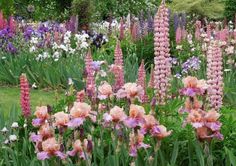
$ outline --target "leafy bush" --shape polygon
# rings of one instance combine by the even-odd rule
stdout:
[[[236,1],[234,0],[226,0],[225,3],[225,8],[224,13],[225,17],[229,20],[234,20],[234,19],[236,12]]]

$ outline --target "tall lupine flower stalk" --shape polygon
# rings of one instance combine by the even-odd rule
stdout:
[[[0,30],[4,29],[4,19],[2,11],[0,11]]]
[[[115,70],[114,72],[115,78],[114,90],[115,91],[119,90],[124,84],[125,80],[124,82],[124,76],[123,61],[123,55],[122,50],[120,45],[120,41],[117,41],[116,48],[115,47],[114,57],[115,59],[114,64],[119,67],[119,70]]]
[[[176,44],[180,44],[180,43],[182,39],[182,31],[180,26],[179,25],[176,31],[176,37],[175,35],[176,39]]]
[[[148,13],[148,18],[147,23],[148,33],[152,33],[153,31],[153,22],[154,24],[153,17],[151,15],[150,10]]]
[[[9,27],[11,32],[15,33],[16,29],[16,24],[14,19],[13,16],[10,16],[9,23]]]
[[[119,39],[122,40],[124,39],[124,23],[123,18],[121,18],[120,23],[120,35]]]
[[[141,11],[139,18],[139,24],[141,36],[142,38],[144,35],[144,30],[145,26],[144,28],[145,24],[144,18],[143,11]]]
[[[136,22],[134,22],[132,26],[131,33],[132,40],[135,41],[138,39],[138,27]]]
[[[30,102],[30,91],[29,84],[27,79],[26,74],[22,74],[20,77],[20,102],[23,116],[26,118],[30,116],[31,115]]]
[[[157,90],[157,94],[158,100],[161,105],[165,104],[165,102],[167,95],[167,91],[169,86],[169,82],[171,74],[170,53],[169,55],[170,50],[169,45],[170,47],[169,40],[169,16],[168,9],[165,4],[165,1],[163,1],[159,8],[154,21],[154,52],[155,56],[154,60],[155,66],[154,72],[155,88]]]
[[[201,31],[200,33],[201,25],[201,21],[197,20],[195,24],[195,39],[200,40],[200,39]]]
[[[94,100],[95,98],[96,100],[95,91],[95,87],[96,89],[95,82],[94,73],[92,64],[93,62],[91,51],[90,48],[85,58],[85,68],[87,76],[86,79],[86,92],[88,96]]]
[[[138,76],[137,85],[143,86],[142,87],[144,91],[145,92],[141,95],[143,96],[140,96],[142,103],[144,103],[148,102],[148,97],[146,93],[146,75],[144,63],[144,60],[142,60],[141,64],[138,71]]]
[[[210,45],[208,49],[207,56],[207,82],[210,87],[208,91],[208,100],[211,108],[216,111],[219,111],[222,105],[223,91],[223,75],[222,68],[223,70],[222,64],[223,66],[223,61],[221,49],[219,45],[218,41],[211,41]]]
[[[209,23],[207,26],[207,36],[210,40],[211,38],[211,25]]]

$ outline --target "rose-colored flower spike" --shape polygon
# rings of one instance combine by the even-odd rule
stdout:
[[[176,31],[176,43],[179,44],[180,44],[182,37],[182,33],[181,28],[179,25]]]
[[[209,86],[208,94],[208,98],[210,106],[213,110],[218,111],[219,111],[222,105],[223,95],[223,65],[223,61],[221,49],[219,45],[218,41],[211,41],[210,45],[208,49],[207,56],[207,82]]]
[[[154,88],[155,84],[154,83],[154,70],[153,65],[151,69],[151,70],[149,84],[148,82],[148,87],[153,88]]]
[[[118,40],[117,42],[114,54],[115,61],[114,62],[115,66],[119,66],[119,70],[115,70],[114,72],[115,78],[115,83],[113,88],[115,92],[121,88],[124,84],[124,76],[123,61],[123,55],[122,50],[120,44],[120,43]]]
[[[20,77],[20,101],[21,105],[22,113],[25,118],[29,117],[31,115],[30,102],[30,91],[29,84],[27,79],[26,74],[22,74]]]
[[[85,58],[85,68],[87,76],[86,79],[86,92],[88,96],[94,100],[95,98],[96,100],[95,91],[95,81],[93,67],[92,65],[93,61],[92,56],[90,48]]]
[[[170,53],[169,34],[169,16],[168,9],[165,4],[164,1],[159,8],[154,20],[154,52],[155,56],[154,61],[155,66],[154,71],[155,88],[157,91],[157,97],[159,104],[164,105],[167,97],[167,95],[171,73]]]
[[[137,85],[139,85],[143,88],[144,92],[145,93],[141,96],[140,96],[142,103],[144,103],[148,102],[148,97],[146,93],[146,75],[144,63],[144,60],[142,60],[141,64],[138,71],[138,76]]]

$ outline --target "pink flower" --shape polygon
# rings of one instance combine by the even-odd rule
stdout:
[[[126,83],[117,93],[117,95],[116,93],[117,98],[125,98],[125,97],[129,99],[133,99],[137,98],[140,99],[139,96],[142,96],[144,92],[143,88],[139,85],[138,85],[135,83]]]
[[[87,138],[89,139],[84,139],[84,140],[82,143],[80,140],[76,140],[73,145],[73,149],[72,150],[67,152],[68,155],[71,156],[75,156],[77,153],[79,157],[85,160],[92,151],[93,147],[93,144],[91,138]]]
[[[137,150],[141,148],[144,148],[145,149],[150,147],[150,145],[143,143],[144,139],[144,135],[142,134],[138,131],[138,132],[136,135],[134,132],[129,135],[130,139],[129,137],[130,140],[129,145],[129,155],[133,157],[136,157],[137,155]]]
[[[136,105],[132,104],[131,103],[129,113],[129,117],[127,118],[126,119],[124,122],[125,125],[130,128],[134,128],[138,126],[139,126],[144,123],[144,119],[145,111],[143,107],[141,106]]]
[[[39,130],[39,135],[41,135],[43,139],[45,139],[49,138],[53,136],[53,131],[51,127],[50,127],[48,123],[46,123],[42,125]]]
[[[85,98],[85,94],[86,95],[84,90],[82,90],[76,93],[78,94],[76,95],[77,99],[76,101],[79,102],[84,102]]]
[[[152,134],[156,132],[156,128],[158,133],[159,131],[157,127],[158,124],[159,126],[159,123],[155,118],[153,115],[144,115],[144,120],[146,121],[142,124],[141,129],[141,133],[144,134],[146,134],[149,130]]]
[[[58,144],[55,138],[56,137],[51,137],[53,138],[48,138],[48,139],[42,142],[42,147],[43,151],[38,153],[37,152],[37,157],[39,160],[43,160],[48,159],[53,156],[57,156],[61,158],[61,159],[65,159],[66,157],[66,155],[60,151],[60,144]]]
[[[126,115],[123,110],[124,109],[117,106],[113,107],[110,111],[110,114],[112,118],[112,121],[115,122],[123,121],[126,117]]]
[[[69,114],[67,114],[63,112],[58,112],[54,114],[53,117],[55,118],[55,122],[54,125],[58,127],[68,126],[67,125],[67,124],[69,121]]]
[[[84,121],[88,116],[92,121],[96,121],[96,112],[92,111],[91,110],[91,106],[86,103],[76,102],[74,102],[74,104],[70,111],[70,114],[72,118],[68,123],[68,127],[77,127],[83,124]]]
[[[171,135],[172,131],[167,131],[166,127],[162,125],[158,125],[157,128],[159,129],[159,133],[158,131],[155,135],[152,136],[155,136],[157,139],[161,140],[166,137],[170,135]]]
[[[22,74],[20,77],[20,101],[21,105],[22,113],[25,118],[29,117],[31,115],[30,102],[30,91],[29,84],[27,79],[26,74]]]
[[[106,99],[112,96],[113,94],[112,88],[111,85],[106,82],[103,83],[103,84],[98,87],[98,98],[101,100]]]
[[[70,156],[76,156],[74,155],[79,154],[79,157],[83,159],[85,159],[85,155],[83,149],[83,145],[81,141],[80,140],[76,140],[73,145],[73,150],[72,151],[68,151],[67,154]]]
[[[144,92],[144,94],[140,96],[140,98],[143,104],[144,103],[148,102],[148,97],[146,93],[146,73],[144,64],[144,60],[142,60],[141,64],[138,71],[138,76],[137,85],[139,85],[143,88]]]
[[[117,66],[116,68],[112,70],[114,74],[115,78],[115,83],[113,88],[115,92],[121,88],[124,84],[125,80],[124,82],[124,77],[123,60],[123,55],[122,50],[120,44],[120,43],[121,42],[117,41],[116,47],[115,49],[114,56],[115,62],[114,60],[114,65]],[[117,68],[118,67],[120,68]]]
[[[168,90],[170,85],[169,81],[171,76],[171,72],[170,53],[169,32],[169,14],[168,9],[165,4],[166,3],[162,3],[159,8],[154,20],[154,52],[155,56],[154,61],[155,66],[154,71],[154,80],[155,88],[157,91],[156,95],[157,95],[158,102],[160,105],[164,105],[166,101]]]
[[[222,105],[223,101],[223,59],[221,49],[218,42],[216,41],[212,41],[208,49],[207,56],[207,82],[209,86],[208,93],[208,99],[211,109],[218,111],[219,111]]]
[[[51,116],[48,114],[48,110],[47,106],[43,106],[39,107],[37,105],[36,110],[34,114],[36,117],[36,119],[33,119],[32,122],[33,126],[34,126],[36,127],[41,125],[45,123],[44,122]]]

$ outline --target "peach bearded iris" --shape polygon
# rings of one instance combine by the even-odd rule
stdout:
[[[67,152],[68,155],[71,156],[75,156],[77,153],[79,157],[85,160],[87,157],[87,156],[91,154],[93,148],[93,144],[91,139],[89,137],[88,139],[84,139],[84,140],[82,143],[80,140],[76,140],[73,145],[73,149],[72,150]]]
[[[36,110],[34,114],[36,117],[37,118],[32,120],[32,125],[36,127],[40,126],[51,116],[48,114],[48,110],[47,106],[42,106],[40,107],[36,107]]]
[[[189,76],[183,79],[184,89],[183,87],[180,91],[180,93],[183,95],[191,97],[194,97],[195,95],[204,94],[206,90],[208,87],[205,81],[206,80],[199,80],[195,77]]]
[[[200,110],[192,110],[189,114],[187,118],[187,123],[189,123],[196,129],[196,133],[199,139],[202,140],[211,140],[212,138],[216,138],[220,140],[223,140],[223,136],[220,132],[221,125],[222,125],[218,120],[218,119],[220,116],[220,114],[215,111],[211,110],[212,111],[207,112]]]
[[[117,98],[125,98],[125,97],[132,100],[136,98],[138,98],[140,100],[140,98],[139,97],[143,95],[144,94],[144,90],[143,90],[142,86],[138,85],[135,83],[126,83],[117,93],[117,95],[116,93]]]
[[[124,109],[117,106],[113,107],[110,111],[110,113],[106,113],[103,115],[103,119],[105,123],[105,125],[110,124],[108,123],[112,121],[113,122],[117,125],[119,124],[117,123],[123,122],[126,118],[127,117],[123,110]]]
[[[72,127],[73,128],[78,127],[83,124],[84,120],[88,117],[93,121],[95,122],[96,120],[96,112],[92,111],[91,110],[91,106],[86,103],[76,102],[74,102],[74,104],[70,111],[71,120],[68,123],[68,127]]]
[[[58,112],[56,113],[52,116],[56,119],[55,120],[54,126],[61,127],[67,126],[67,124],[69,121],[69,115],[63,112]]]
[[[112,86],[106,82],[103,83],[103,84],[98,87],[98,97],[101,101],[102,100],[106,99],[112,96],[113,95]]]
[[[133,133],[131,133],[129,137],[130,137],[129,148],[129,155],[133,157],[136,157],[137,155],[137,150],[141,148],[144,148],[145,149],[150,147],[150,145],[143,143],[144,139],[144,135],[140,133],[140,132],[139,130],[137,134]]]
[[[136,105],[132,104],[130,106],[129,117],[126,118],[124,122],[125,125],[130,128],[134,128],[138,126],[139,126],[144,123],[145,120],[144,119],[145,111],[143,107],[141,106]]]
[[[48,138],[48,139],[42,142],[42,150],[44,151],[37,153],[37,157],[39,160],[43,160],[48,159],[53,156],[56,156],[62,158],[60,159],[65,159],[66,157],[66,155],[60,151],[60,144],[56,141],[55,137],[51,137],[53,138]]]

